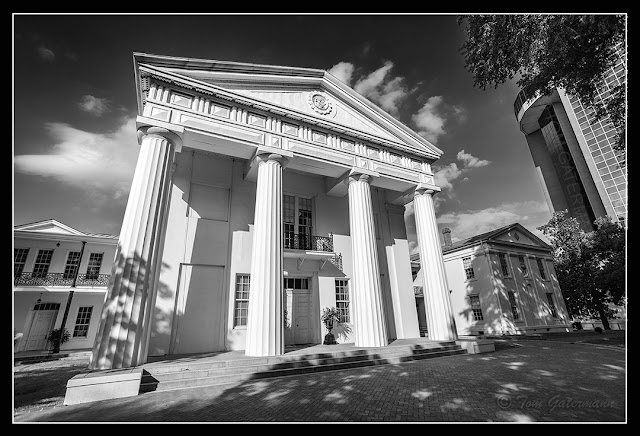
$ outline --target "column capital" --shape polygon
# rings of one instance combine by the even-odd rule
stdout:
[[[345,179],[345,182],[348,184],[355,181],[361,181],[366,182],[370,184],[375,177],[379,177],[379,173],[363,168],[352,168],[348,175]]]
[[[182,138],[177,134],[169,130],[162,127],[150,126],[143,126],[138,129],[137,132],[138,143],[141,144],[144,137],[149,136],[154,136],[163,138],[170,142],[176,149],[180,149],[182,145]]]
[[[277,153],[267,152],[263,152],[256,155],[256,160],[259,165],[271,161],[275,161],[279,163],[282,168],[285,168],[289,162],[289,157],[282,155],[284,154]]]
[[[440,188],[434,185],[430,185],[420,184],[415,187],[414,191],[414,195],[423,195],[427,194],[428,195],[433,196],[439,192],[440,192]]]

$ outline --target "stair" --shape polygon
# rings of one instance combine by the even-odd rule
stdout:
[[[184,361],[168,361],[142,365],[143,373],[140,388],[140,393],[181,389],[208,386],[215,386],[251,380],[304,374],[314,372],[331,371],[386,364],[395,364],[412,361],[467,353],[467,351],[453,341],[430,341],[426,343],[390,346],[378,348],[356,349],[343,351],[287,354],[273,357],[247,357],[231,359],[220,358],[216,359],[201,359],[191,358]]]

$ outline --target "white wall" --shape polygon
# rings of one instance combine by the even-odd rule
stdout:
[[[174,351],[177,336],[185,337],[176,333],[177,304],[180,300],[180,272],[187,265],[224,267],[224,284],[220,303],[223,307],[219,322],[221,326],[218,344],[228,350],[241,350],[245,348],[246,326],[234,326],[236,275],[250,273],[256,183],[244,179],[245,162],[184,149],[177,157],[177,166],[174,175],[159,290],[156,302],[148,356],[169,354]],[[312,279],[312,298],[311,307],[314,341],[321,342],[326,332],[320,321],[322,308],[335,306],[335,277],[351,279],[353,261],[350,239],[348,197],[334,197],[326,195],[325,180],[321,177],[284,170],[283,177],[283,190],[285,194],[313,198],[313,235],[324,236],[333,233],[335,253],[342,254],[343,272],[326,261],[321,271],[322,260],[306,259],[299,270],[296,258],[284,258],[284,269],[290,277],[304,276]],[[419,336],[403,213],[403,208],[388,214],[384,191],[373,188],[372,194],[377,227],[383,294],[387,319],[394,320],[394,313],[406,313],[406,320],[398,314],[390,330],[402,325],[405,335]],[[393,263],[394,278],[390,279],[387,262]],[[353,336],[341,337],[341,342],[351,342]],[[204,334],[193,331],[193,335]]]

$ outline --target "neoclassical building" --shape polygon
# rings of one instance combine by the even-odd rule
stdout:
[[[274,356],[283,354],[287,345],[320,344],[326,332],[320,318],[323,308],[336,307],[341,313],[343,326],[334,330],[339,342],[351,342],[360,347],[384,347],[395,339],[420,337],[403,206],[413,201],[424,284],[424,296],[429,339],[455,341],[456,337],[432,197],[438,190],[430,166],[443,152],[324,70],[181,58],[135,53],[133,57],[138,105],[138,140],[141,147],[90,365],[94,369],[125,368],[144,364],[149,356],[177,355],[243,349],[248,356]]]
[[[444,243],[442,249],[451,303],[458,335],[508,335],[547,332],[571,332],[571,322],[553,264],[551,247],[519,223],[514,223],[453,243],[451,239],[451,229],[443,228]],[[414,272],[421,267],[418,254],[412,256]],[[417,275],[414,284],[422,293],[422,275]]]

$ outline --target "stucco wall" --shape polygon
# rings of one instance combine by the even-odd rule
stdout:
[[[182,314],[177,311],[182,303],[181,272],[186,265],[219,266],[224,268],[224,281],[218,302],[222,307],[217,347],[229,350],[241,350],[245,348],[246,326],[234,326],[234,309],[237,274],[250,274],[251,267],[252,232],[256,189],[255,182],[245,179],[245,161],[185,150],[176,156],[177,167],[174,175],[160,278],[160,286],[155,306],[148,356],[170,354],[176,351],[175,343],[178,335],[183,343],[190,336],[206,334],[202,331],[185,332],[177,321]],[[327,236],[332,232],[335,253],[342,255],[343,271],[339,270],[332,264],[321,259],[305,259],[300,266],[299,259],[285,256],[284,269],[286,277],[308,277],[312,287],[311,316],[314,342],[321,342],[326,332],[320,321],[322,308],[335,306],[335,278],[351,278],[354,259],[351,250],[348,197],[327,196],[325,178],[286,170],[283,173],[283,194],[312,198],[313,210],[313,236]],[[396,326],[403,322],[405,334],[419,336],[410,268],[408,262],[409,252],[402,208],[389,213],[385,191],[372,188],[372,206],[374,210],[385,315],[391,340],[396,337]],[[340,342],[352,342],[354,325],[350,325],[352,335],[340,335]],[[404,321],[393,314],[403,311],[408,314]],[[390,278],[388,262],[393,263],[394,277]],[[333,333],[343,333],[339,327]]]

